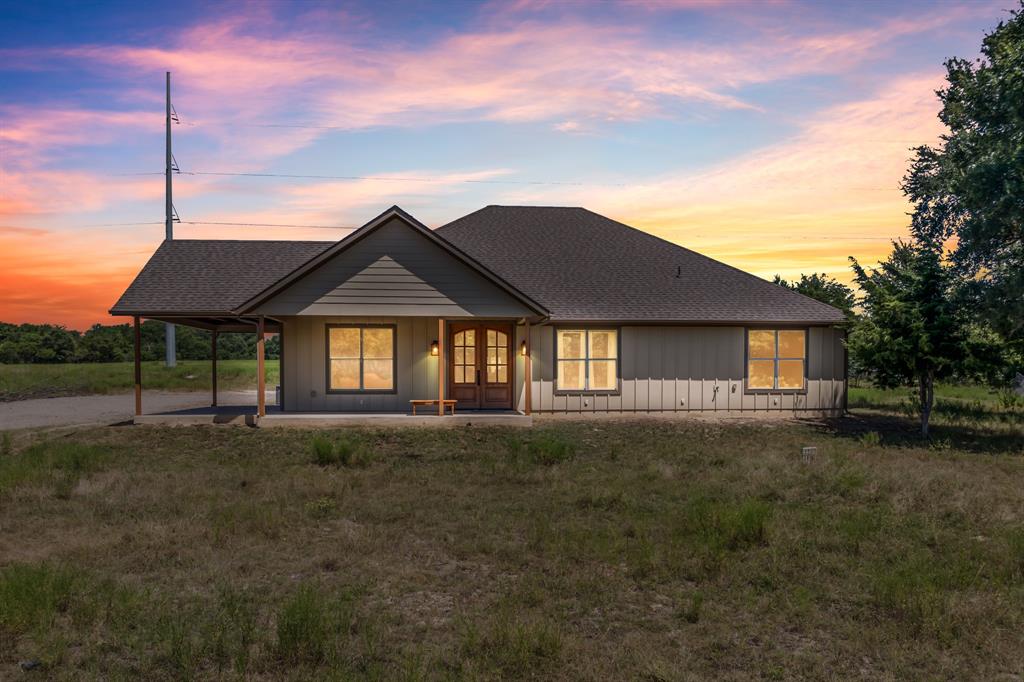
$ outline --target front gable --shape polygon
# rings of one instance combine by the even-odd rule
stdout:
[[[443,241],[429,236],[399,214],[386,215],[382,222],[368,224],[365,234],[354,234],[339,244],[338,250],[252,308],[249,313],[265,315],[499,317],[526,317],[536,314],[530,307],[445,247]]]

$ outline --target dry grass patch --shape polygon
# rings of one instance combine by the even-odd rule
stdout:
[[[1024,460],[1016,449],[929,446],[894,437],[886,421],[852,421],[829,427],[818,424],[727,425],[704,422],[556,422],[527,431],[501,429],[288,431],[235,428],[96,428],[62,436],[22,434],[0,454],[0,677],[15,674],[19,660],[39,660],[50,678],[246,679],[591,679],[996,677],[1024,673]],[[818,457],[802,464],[801,445],[817,445]]]

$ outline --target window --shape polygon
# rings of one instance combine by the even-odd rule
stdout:
[[[806,330],[748,330],[747,339],[747,390],[801,390],[805,389]]]
[[[618,376],[617,357],[618,343],[616,330],[556,330],[557,389],[561,391],[614,391],[618,389]]]
[[[508,335],[501,331],[489,329],[486,332],[486,377],[488,383],[508,383]]]
[[[328,366],[327,370],[328,392],[375,391],[389,392],[395,389],[395,336],[396,330],[394,326],[351,326],[329,325],[327,329],[327,342]]]
[[[476,338],[474,329],[467,329],[455,333],[453,339],[453,365],[454,383],[463,384],[476,384]]]

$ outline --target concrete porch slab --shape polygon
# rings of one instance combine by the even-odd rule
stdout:
[[[510,412],[491,413],[487,412],[467,412],[443,416],[418,414],[374,413],[270,413],[258,419],[256,425],[261,428],[290,427],[299,427],[316,428],[372,426],[405,427],[409,426],[426,427],[497,426],[509,426],[528,427],[532,425],[532,416]]]
[[[232,424],[255,425],[255,407],[249,406],[234,406],[209,406],[133,416],[134,424],[186,425],[209,424]]]
[[[202,407],[135,416],[133,420],[135,424],[179,425],[220,424],[248,425],[263,428],[292,427],[318,428],[372,426],[404,427],[409,426],[443,427],[474,426],[532,426],[532,417],[516,412],[463,412],[452,415],[439,416],[432,414],[370,413],[298,413],[280,412],[275,406],[268,406],[268,413],[262,418],[256,417],[254,406],[236,406],[210,407]]]

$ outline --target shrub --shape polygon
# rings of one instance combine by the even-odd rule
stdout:
[[[275,652],[279,660],[288,664],[310,663],[315,664],[325,662],[334,656],[336,652],[332,645],[351,629],[354,623],[354,600],[352,594],[346,593],[337,598],[332,599],[315,587],[307,584],[301,586],[280,608],[277,617]]]
[[[329,440],[321,436],[316,436],[311,443],[311,448],[313,456],[313,462],[320,466],[328,466],[336,463],[337,461],[333,445]]]
[[[323,496],[306,503],[305,508],[307,513],[314,518],[319,519],[327,518],[334,515],[337,511],[337,503],[333,497]]]
[[[551,667],[557,663],[564,647],[563,636],[556,627],[546,621],[517,619],[504,614],[495,618],[484,632],[480,632],[472,622],[463,622],[461,654],[465,658],[478,661],[482,660],[491,666],[515,678],[535,677],[529,673]]]
[[[69,608],[78,576],[68,568],[57,568],[44,564],[12,564],[0,570],[0,626],[16,633],[23,633],[34,629],[47,630],[56,616]]]
[[[767,524],[773,510],[769,505],[758,500],[748,499],[736,503],[722,502],[713,502],[704,498],[699,498],[692,501],[684,508],[682,522],[680,530],[685,534],[694,537],[700,544],[713,551],[736,550],[765,543],[767,534]]]
[[[329,636],[327,616],[322,596],[316,589],[304,584],[291,598],[284,603],[278,615],[276,651],[279,658],[286,663],[319,663],[326,659]]]
[[[530,462],[535,465],[552,466],[566,461],[572,458],[574,454],[574,445],[570,442],[552,434],[543,434],[530,440],[527,446],[527,452]]]
[[[24,484],[49,484],[58,498],[67,499],[81,478],[99,470],[109,457],[110,451],[104,447],[68,442],[48,441],[36,444],[14,455],[3,457],[0,461],[0,492]]]
[[[860,435],[859,440],[861,445],[867,448],[879,447],[881,444],[881,437],[879,433],[875,431],[870,431]]]
[[[680,616],[686,623],[694,624],[698,622],[700,617],[700,613],[703,603],[703,594],[699,592],[694,592],[682,605],[680,609]]]
[[[366,467],[372,463],[373,458],[371,452],[361,443],[355,439],[345,438],[333,443],[325,437],[317,436],[311,443],[314,463],[320,466]]]

